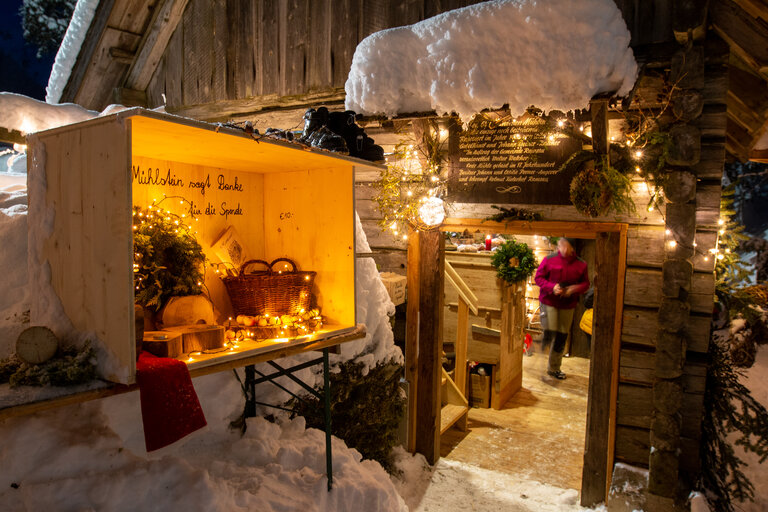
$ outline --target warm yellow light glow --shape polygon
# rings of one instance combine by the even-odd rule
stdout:
[[[643,156],[643,152],[640,150],[636,150],[634,154],[635,158],[639,159],[640,158]]]
[[[718,254],[717,257],[718,260],[722,260],[724,259],[724,255],[722,254]]]
[[[724,224],[724,220],[722,219],[718,219],[718,225],[722,225]]]
[[[666,235],[670,235],[671,233],[672,232],[668,229],[666,229],[665,232]]]
[[[562,120],[558,120],[557,122],[557,126],[559,127],[563,127],[564,125],[564,121]]]
[[[669,243],[670,248],[675,248],[677,244],[678,243],[674,240],[670,240]]]

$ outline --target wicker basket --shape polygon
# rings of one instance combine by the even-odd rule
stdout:
[[[296,265],[292,260],[285,258],[278,258],[269,263],[263,260],[249,260],[242,265],[237,277],[228,277],[223,279],[225,285],[232,304],[235,315],[262,315],[267,313],[273,315],[296,314],[311,308],[312,294],[312,289],[316,272],[312,271],[298,271]],[[290,264],[292,269],[288,271],[274,271],[272,266],[281,261]],[[248,272],[249,267],[255,265],[262,265],[266,269]]]

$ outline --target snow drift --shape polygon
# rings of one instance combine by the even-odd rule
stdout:
[[[508,104],[514,115],[522,114],[531,104],[548,111],[554,109],[565,111],[586,107],[596,93],[617,91],[619,95],[626,95],[633,86],[637,72],[637,65],[629,45],[630,36],[619,10],[612,0],[496,0],[447,12],[416,24],[377,32],[364,39],[356,49],[346,85],[346,108],[362,113],[392,116],[398,113],[436,110],[438,114],[456,112],[467,122],[473,114],[484,109]]]

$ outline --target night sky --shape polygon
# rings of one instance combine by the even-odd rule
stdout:
[[[55,54],[44,55],[42,59],[36,58],[36,48],[24,42],[19,9],[23,0],[3,0],[0,4],[0,91],[20,93],[43,101],[45,97],[45,90]]]

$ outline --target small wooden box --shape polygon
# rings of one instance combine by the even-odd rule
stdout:
[[[469,402],[472,407],[486,408],[490,408],[491,376],[486,375],[470,374],[470,393]]]
[[[380,276],[391,299],[395,306],[405,303],[406,298],[406,287],[407,277],[402,275],[390,272],[381,272]]]
[[[224,346],[224,327],[216,325],[195,324],[191,325],[186,325],[170,327],[166,328],[166,330],[177,335],[181,336],[182,341],[183,353],[216,349],[220,348]]]
[[[159,357],[168,357],[175,358],[179,356],[183,353],[183,346],[181,333],[166,331],[145,331],[143,341],[143,350]]]

